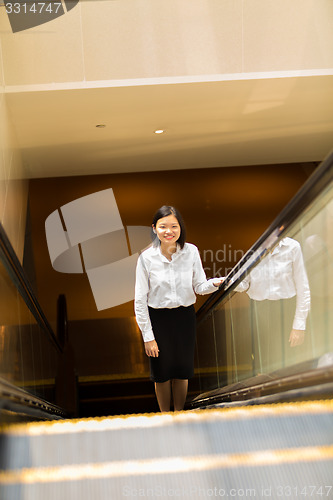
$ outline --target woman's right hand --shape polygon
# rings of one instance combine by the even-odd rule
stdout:
[[[158,346],[155,340],[153,340],[144,343],[145,347],[145,351],[147,356],[150,357],[158,357],[159,355],[159,351]]]

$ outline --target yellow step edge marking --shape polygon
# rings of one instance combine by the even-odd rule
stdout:
[[[202,455],[183,457],[173,457],[109,462],[73,465],[45,468],[34,468],[11,471],[0,472],[0,484],[21,484],[44,483],[76,481],[86,479],[117,478],[128,476],[141,476],[148,475],[199,472],[224,468],[273,466],[289,463],[312,462],[333,459],[333,445],[329,446],[295,448],[278,450],[267,450],[248,453],[232,454]]]
[[[242,407],[161,413],[141,414],[68,420],[43,422],[37,422],[0,425],[0,433],[16,436],[22,435],[27,436],[50,435],[86,432],[98,432],[127,429],[135,429],[159,427],[179,423],[196,423],[209,422],[250,418],[286,417],[308,413],[312,414],[333,413],[333,399],[320,401],[291,403],[282,403]]]

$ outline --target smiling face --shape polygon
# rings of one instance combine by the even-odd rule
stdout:
[[[171,214],[171,215],[162,218],[157,221],[155,227],[153,226],[160,241],[161,241],[161,245],[174,245],[180,236],[181,232],[180,224],[175,216]]]

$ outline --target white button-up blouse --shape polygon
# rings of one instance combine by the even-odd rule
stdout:
[[[197,294],[208,294],[218,290],[214,283],[220,282],[220,278],[214,278],[207,280],[202,264],[198,248],[192,244],[186,242],[182,250],[179,245],[170,262],[160,251],[160,245],[150,247],[141,253],[137,263],[136,275],[134,308],[137,322],[142,334],[144,342],[155,340],[149,316],[148,307],[157,308],[175,308],[181,306],[189,306],[195,303]]]

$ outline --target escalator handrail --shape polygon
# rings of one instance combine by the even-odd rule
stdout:
[[[316,169],[290,201],[261,236],[244,255],[228,274],[224,282],[220,287],[219,290],[209,297],[197,312],[197,323],[202,322],[211,313],[215,306],[219,304],[228,296],[253,268],[277,243],[287,232],[300,214],[304,211],[327,186],[332,180],[333,152],[332,150]]]
[[[0,224],[0,252],[3,258],[3,263],[9,274],[14,284],[37,322],[46,333],[49,339],[58,351],[62,353],[62,348],[52,328],[43,312],[30,284],[25,272],[17,256],[5,231],[1,223]]]
[[[64,409],[37,396],[5,380],[0,377],[0,412],[5,411],[13,412],[21,415],[22,416],[34,418],[43,418],[44,420],[55,419],[63,419],[68,417],[67,413]]]

